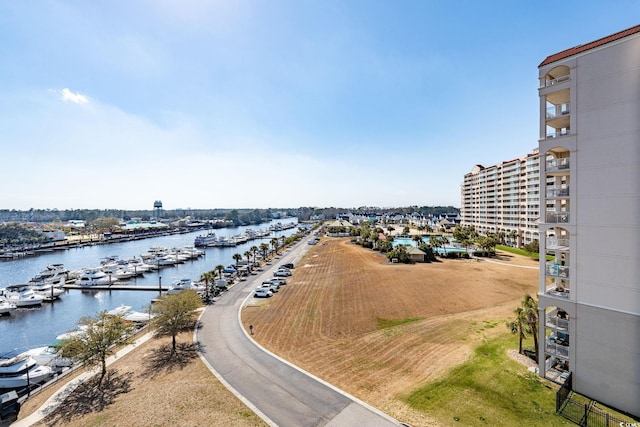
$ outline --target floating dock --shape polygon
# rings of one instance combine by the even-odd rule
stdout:
[[[168,291],[171,287],[163,286],[145,286],[131,285],[121,284],[103,285],[83,286],[71,284],[66,284],[62,286],[66,289],[97,291],[110,290],[117,290],[140,291],[149,291],[164,292]]]

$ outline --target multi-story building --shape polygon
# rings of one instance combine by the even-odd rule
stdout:
[[[538,240],[539,196],[539,156],[536,149],[533,153],[488,167],[477,165],[468,173],[464,176],[464,180],[461,186],[461,224],[467,226],[474,226],[480,234],[495,233],[504,233],[507,239],[517,246]]]
[[[612,35],[548,56],[539,66],[540,131],[539,150],[540,155],[541,211],[539,226],[541,263],[539,297],[540,325],[539,369],[542,376],[560,382],[571,373],[573,390],[599,401],[640,417],[640,25]]]

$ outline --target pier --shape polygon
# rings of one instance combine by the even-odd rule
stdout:
[[[171,287],[163,286],[144,286],[134,285],[120,284],[104,285],[82,286],[71,284],[63,285],[64,289],[83,290],[93,290],[97,291],[106,290],[117,290],[140,291],[149,291],[164,292],[168,291]]]

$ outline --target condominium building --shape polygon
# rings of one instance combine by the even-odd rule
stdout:
[[[541,265],[539,291],[540,329],[539,374],[561,383],[571,373],[573,390],[596,400],[640,417],[640,25],[612,35],[549,56],[539,65],[541,213],[539,225]]]
[[[540,171],[538,149],[532,153],[487,167],[477,165],[468,173],[464,176],[464,180],[461,186],[461,224],[465,226],[474,226],[477,231],[482,234],[493,233],[504,233],[507,240],[518,247],[522,245],[538,239],[538,230],[537,223],[539,216],[539,179]]]

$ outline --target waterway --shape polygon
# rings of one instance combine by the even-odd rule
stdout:
[[[101,311],[115,308],[121,305],[126,305],[137,311],[148,311],[151,300],[159,296],[157,291],[123,291],[119,290],[103,291],[81,290],[68,290],[54,303],[44,303],[38,308],[20,308],[14,311],[8,316],[0,316],[0,356],[7,353],[51,344],[55,341],[55,337],[65,332],[76,328],[81,316],[94,316]],[[70,270],[99,266],[101,260],[110,256],[116,255],[121,259],[126,259],[146,253],[152,246],[172,248],[192,246],[196,235],[206,233],[202,231],[158,237],[134,241],[76,248],[33,257],[0,262],[0,289],[12,284],[26,283],[49,264],[60,263]],[[198,280],[202,273],[213,270],[218,265],[234,265],[233,254],[241,254],[246,261],[244,253],[254,246],[269,242],[271,238],[291,235],[297,232],[297,226],[283,231],[272,232],[268,238],[254,240],[232,247],[214,247],[205,249],[205,255],[195,260],[162,269],[158,272],[150,272],[129,281],[130,285],[149,286],[169,286],[173,280],[184,278]],[[219,236],[229,237],[241,233],[247,228],[264,229],[276,221],[255,226],[217,229],[213,231]],[[286,219],[278,221],[284,224],[297,221],[295,219]]]

